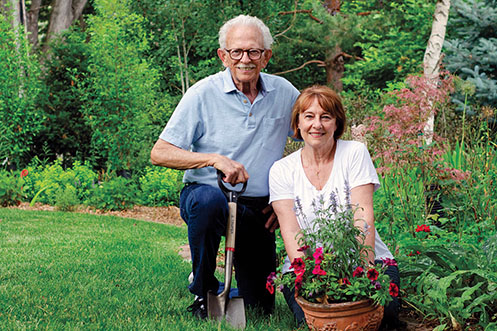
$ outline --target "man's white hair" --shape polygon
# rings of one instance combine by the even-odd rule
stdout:
[[[254,26],[258,28],[261,32],[263,39],[263,43],[264,49],[271,49],[271,46],[274,40],[271,35],[269,28],[258,18],[253,16],[243,15],[238,16],[229,20],[220,28],[219,33],[219,44],[221,49],[226,49],[226,39],[228,31],[233,27],[242,25],[249,26]]]

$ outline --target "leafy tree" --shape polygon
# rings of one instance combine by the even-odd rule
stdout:
[[[35,144],[38,156],[42,159],[54,160],[58,155],[63,157],[63,165],[67,166],[73,163],[74,158],[83,161],[92,157],[91,140],[92,130],[85,119],[83,111],[83,100],[77,92],[77,85],[80,81],[73,78],[73,72],[77,71],[79,77],[86,77],[88,73],[89,46],[86,40],[86,34],[77,27],[63,32],[58,38],[54,39],[48,52],[43,55],[51,60],[45,60],[43,80],[46,87],[44,93],[39,96],[38,101],[39,106],[44,109],[46,116],[42,130]]]
[[[497,0],[455,0],[453,4],[448,29],[448,35],[444,45],[446,56],[444,62],[447,69],[456,74],[464,80],[473,84],[476,88],[476,93],[468,99],[468,104],[478,103],[497,108]],[[460,94],[452,100],[459,105],[459,109],[463,109],[465,96]]]
[[[114,0],[98,0],[94,2],[98,14],[88,17],[88,29],[90,37],[89,45],[88,74],[75,72],[75,79],[78,74],[84,75],[77,79],[81,96],[84,100],[83,113],[88,124],[92,129],[91,146],[94,156],[100,167],[106,167],[110,172],[136,168],[148,161],[149,142],[143,140],[149,113],[155,111],[157,73],[142,56],[148,48],[148,42],[143,26],[143,18],[130,12],[126,2]]]
[[[41,90],[39,78],[40,72],[36,57],[29,55],[29,49],[26,37],[21,28],[14,30],[4,14],[0,13],[0,159],[3,164],[7,163],[14,167],[25,164],[30,154],[31,145],[39,133],[43,116],[35,106],[37,97]]]

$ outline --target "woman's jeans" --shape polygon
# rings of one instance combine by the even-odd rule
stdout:
[[[237,209],[237,222],[234,258],[235,277],[237,282],[238,294],[243,297],[245,305],[262,308],[265,314],[271,314],[274,308],[274,295],[269,294],[265,287],[267,276],[276,269],[275,236],[264,227],[270,213],[266,215],[261,212],[268,204],[268,197],[254,198],[242,196],[238,198]],[[218,291],[219,283],[214,274],[216,267],[216,258],[221,239],[225,235],[228,216],[228,208],[227,199],[219,188],[203,184],[192,183],[185,186],[181,192],[180,201],[180,208],[181,216],[188,226],[188,237],[192,260],[194,279],[189,288],[191,293],[206,298],[208,291]]]
[[[384,307],[384,314],[382,322],[382,327],[389,328],[395,328],[399,325],[399,320],[398,318],[400,306],[400,302],[398,297],[392,297],[393,301],[390,301],[388,305]],[[296,301],[295,298],[295,292],[294,288],[291,289],[285,286],[282,291],[286,301],[295,318],[297,323],[299,326],[305,323],[305,316],[303,311]],[[400,289],[400,280],[399,271],[397,266],[388,266],[385,272],[390,278],[391,282],[395,283]],[[378,264],[384,263],[380,260],[376,260],[375,263]]]

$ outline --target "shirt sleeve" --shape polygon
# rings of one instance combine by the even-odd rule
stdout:
[[[164,140],[178,147],[186,150],[190,150],[192,144],[202,136],[203,132],[203,128],[201,112],[201,99],[194,88],[190,88],[181,99],[163,131],[159,137]]]
[[[294,199],[293,184],[293,178],[292,173],[294,172],[288,168],[282,161],[278,161],[273,164],[270,170],[269,177],[269,186],[270,198],[269,202],[280,200],[289,199]]]
[[[377,173],[366,146],[362,143],[357,142],[357,146],[351,156],[349,163],[350,164],[349,181],[350,189],[361,185],[370,184],[374,184],[374,192],[380,187],[380,185]]]

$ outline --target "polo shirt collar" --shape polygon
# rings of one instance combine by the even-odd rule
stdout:
[[[226,70],[222,72],[223,84],[223,89],[225,93],[229,93],[234,91],[237,90],[232,78],[230,69],[226,67]],[[269,92],[275,89],[274,87],[269,80],[263,78],[265,74],[261,73],[260,74],[259,79],[261,86],[261,94],[264,95],[268,92]]]

